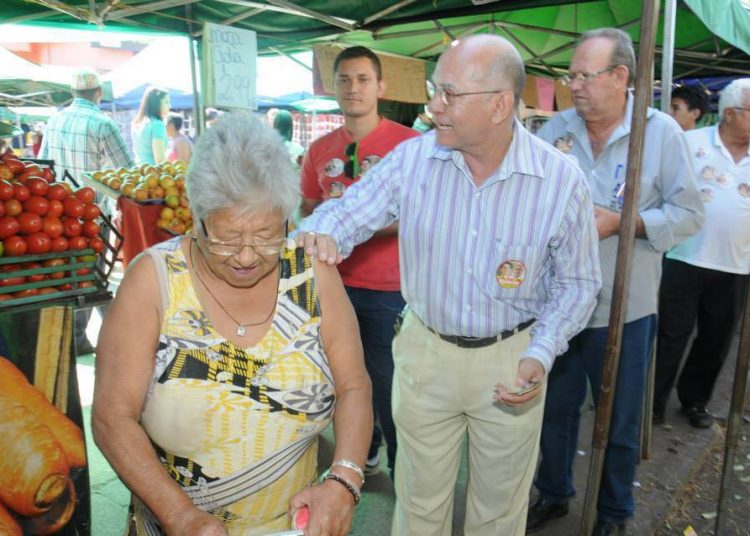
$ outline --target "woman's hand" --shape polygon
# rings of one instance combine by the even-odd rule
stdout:
[[[354,500],[350,492],[340,483],[331,480],[327,480],[322,483],[304,489],[295,495],[290,502],[290,511],[292,515],[299,509],[306,506],[309,510],[309,521],[304,530],[305,536],[346,536],[351,530],[354,508]]]
[[[165,527],[168,536],[228,536],[228,532],[222,522],[214,516],[197,508],[191,508],[189,512],[180,512],[175,515],[174,522]]]

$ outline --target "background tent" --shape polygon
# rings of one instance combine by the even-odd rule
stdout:
[[[138,109],[143,95],[150,86],[150,84],[143,84],[132,89],[119,97],[109,101],[102,101],[99,108],[110,111],[113,103],[116,110],[125,110]],[[168,92],[170,97],[171,109],[184,110],[193,108],[193,96],[191,92],[168,87],[160,87]]]

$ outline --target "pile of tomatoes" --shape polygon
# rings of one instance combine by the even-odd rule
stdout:
[[[85,187],[74,190],[70,184],[62,182],[54,182],[54,175],[50,169],[21,161],[10,153],[0,156],[0,257],[18,257],[56,252],[69,252],[74,259],[76,252],[91,248],[97,254],[103,252],[106,246],[100,235],[101,228],[97,222],[102,212],[94,202],[95,194],[93,189]],[[22,262],[24,258],[19,258],[19,264],[4,264],[0,269],[0,288],[25,283],[35,283],[48,279],[52,280],[61,279],[69,275],[64,271],[16,277],[12,272],[66,264],[68,258],[53,258],[38,262]],[[20,298],[25,292],[40,293],[46,289],[31,289],[13,295]],[[91,272],[89,268],[81,268],[71,275],[85,275]],[[48,291],[69,290],[70,284],[64,284]],[[95,256],[82,255],[78,260],[96,260]],[[85,281],[78,283],[79,287],[94,283]]]

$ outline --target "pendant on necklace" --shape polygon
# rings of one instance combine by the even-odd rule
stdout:
[[[243,325],[237,325],[236,334],[236,335],[241,337],[246,335],[246,327]]]

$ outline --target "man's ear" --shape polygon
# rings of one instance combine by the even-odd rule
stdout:
[[[385,81],[381,79],[378,83],[378,95],[377,93],[378,98],[381,98],[384,94],[387,88],[387,85]]]
[[[700,119],[701,113],[700,109],[695,108],[693,108],[688,110],[688,112],[693,118],[696,122]]]
[[[492,108],[491,117],[493,124],[500,124],[508,118],[514,115],[516,108],[516,102],[512,91],[508,90],[504,90],[499,92],[492,97]]]

